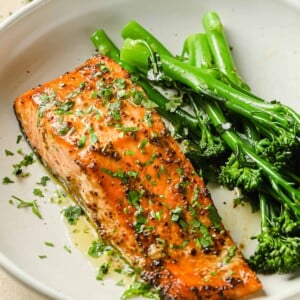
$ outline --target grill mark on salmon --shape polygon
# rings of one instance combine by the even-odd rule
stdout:
[[[100,236],[116,247],[127,261],[134,267],[142,267],[142,278],[156,287],[160,287],[162,298],[167,299],[235,299],[255,292],[261,289],[261,284],[256,275],[249,267],[221,222],[205,185],[166,128],[160,116],[152,109],[147,109],[140,105],[138,99],[147,99],[141,88],[132,82],[130,75],[111,59],[103,56],[96,55],[74,70],[26,92],[15,100],[14,109],[22,129],[30,144],[42,161],[76,198],[96,225]]]

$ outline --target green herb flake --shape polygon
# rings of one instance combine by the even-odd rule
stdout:
[[[232,258],[235,256],[237,248],[235,247],[237,246],[233,246],[229,247],[227,255],[223,258],[222,262],[225,264],[229,264]]]
[[[94,131],[94,129],[91,125],[88,129],[89,134],[90,136],[91,144],[93,145],[97,143],[98,142],[98,138]]]
[[[197,247],[206,249],[211,247],[213,243],[212,238],[209,232],[207,227],[201,223],[200,227],[199,228],[201,235],[201,237],[200,238],[196,238],[195,242],[196,242]]]
[[[84,212],[81,207],[80,207],[76,205],[73,205],[63,210],[63,214],[67,220],[70,225],[75,225],[77,222],[80,216],[81,216],[85,213]]]
[[[13,169],[13,174],[17,176],[22,176],[24,177],[29,175],[29,173],[23,173],[23,171],[22,167],[25,167],[31,165],[35,162],[34,158],[33,153],[30,153],[25,155],[22,161],[17,164],[15,164],[13,165],[14,171]]]
[[[180,218],[183,211],[183,208],[181,207],[175,207],[177,208],[173,209],[170,211],[171,215],[171,221],[176,222],[178,222]]]
[[[222,220],[216,209],[214,205],[211,204],[207,207],[208,213],[209,218],[213,224],[213,227],[217,229],[220,229],[221,227],[221,222]]]
[[[117,101],[115,102],[109,103],[108,110],[109,108],[109,114],[112,118],[112,119],[116,121],[120,121],[121,119],[121,101]]]
[[[38,257],[41,259],[46,259],[47,257],[47,255],[39,255]]]
[[[84,134],[77,143],[77,145],[79,148],[83,148],[85,145],[87,138]]]
[[[149,140],[148,139],[144,139],[139,143],[138,148],[138,149],[142,150],[141,151],[143,155],[145,151],[144,150],[145,146],[149,143]]]
[[[58,135],[63,136],[67,134],[70,129],[70,128],[68,124],[64,124],[60,126],[57,131]]]
[[[137,208],[139,208],[140,202],[140,194],[135,190],[130,190],[127,195],[128,202],[132,205]]]
[[[158,210],[160,211],[151,211],[150,215],[151,215],[152,218],[157,220],[161,220],[162,214],[163,214],[163,210]]]
[[[66,245],[64,245],[64,250],[69,253],[72,253],[71,249]]]
[[[18,135],[16,140],[16,144],[19,144],[20,143],[22,139],[22,135]]]
[[[46,176],[45,176],[41,177],[41,178],[39,182],[37,182],[37,184],[42,186],[45,187],[46,186],[48,181],[50,181],[50,177]]]
[[[142,212],[138,212],[136,215],[136,219],[133,224],[134,226],[135,232],[137,233],[141,233],[146,229],[145,226],[147,223],[147,218]]]
[[[17,208],[21,208],[30,207],[32,208],[33,215],[34,213],[39,219],[43,219],[42,218],[41,214],[38,208],[38,206],[36,200],[30,201],[25,201],[14,195],[10,197],[19,202],[17,206]]]
[[[152,127],[153,126],[152,121],[152,113],[151,111],[147,111],[145,114],[144,119],[146,123],[148,126],[148,127]]]
[[[2,180],[2,184],[6,185],[9,184],[14,183],[14,181],[10,179],[10,178],[6,176],[6,178],[5,176]]]
[[[147,161],[140,164],[143,166],[148,166],[152,164],[153,164],[153,163],[155,160],[157,156],[158,155],[154,153],[153,155],[152,153],[152,155],[149,161]]]
[[[45,245],[48,247],[55,247],[55,245],[51,242],[49,242],[45,241],[44,244]]]
[[[8,156],[14,156],[14,153],[11,151],[6,149],[5,151],[5,155]]]
[[[103,280],[105,275],[109,272],[109,263],[106,262],[101,265],[100,266],[98,270],[98,272],[96,278],[98,280]]]
[[[41,190],[37,188],[36,187],[33,191],[33,194],[36,196],[40,197],[44,197],[42,190]]]
[[[126,87],[126,79],[122,78],[116,78],[115,80],[114,78],[113,84],[115,88],[120,89],[125,89]]]
[[[145,282],[136,280],[136,281],[133,282],[126,291],[122,294],[121,299],[122,300],[127,300],[135,297],[142,296],[146,297],[147,298],[158,300],[160,300],[160,298],[159,291],[151,288],[150,284],[146,283]]]
[[[97,258],[101,257],[104,253],[104,252],[108,254],[109,255],[113,255],[115,251],[114,250],[112,246],[105,244],[102,240],[98,239],[100,240],[93,241],[91,246],[90,246],[88,250],[88,254],[90,257]]]
[[[124,155],[127,155],[132,156],[136,153],[132,150],[125,150],[124,153]]]

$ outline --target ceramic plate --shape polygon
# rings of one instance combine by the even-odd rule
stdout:
[[[225,1],[191,0],[182,1],[162,0],[143,1],[139,0],[97,0],[83,1],[79,0],[49,1],[35,1],[0,25],[0,187],[1,191],[0,202],[0,263],[18,278],[43,293],[54,298],[65,299],[119,299],[124,289],[116,285],[116,280],[111,278],[99,283],[95,278],[95,267],[78,248],[68,233],[69,229],[65,227],[61,212],[62,208],[53,197],[59,187],[53,182],[42,188],[45,197],[33,196],[33,191],[41,177],[47,174],[42,166],[36,163],[28,167],[29,177],[17,181],[12,175],[13,165],[20,161],[23,156],[17,152],[30,153],[30,150],[24,141],[16,143],[20,131],[13,112],[12,105],[15,98],[27,89],[49,80],[80,64],[95,51],[88,37],[99,27],[103,27],[117,44],[121,44],[120,31],[124,24],[134,18],[149,29],[175,53],[180,53],[183,41],[188,34],[202,30],[201,15],[210,10],[216,10],[222,18],[228,37],[233,48],[233,55],[241,73],[256,94],[267,99],[277,99],[300,111],[300,40],[299,36],[300,20],[300,1],[258,0],[229,0]],[[245,246],[243,250],[246,256],[253,250],[253,243],[248,240],[259,229],[259,222],[256,215],[252,215],[248,207],[233,209],[231,200],[234,195],[221,189],[210,186],[214,200],[220,211],[226,227],[230,230],[237,243]],[[251,299],[295,299],[300,296],[300,277],[291,276],[261,276],[265,291]],[[43,219],[37,218],[29,208],[18,209],[10,200],[13,195],[28,201],[36,199]],[[15,184],[2,185],[2,179],[7,176],[15,180]],[[15,154],[10,156],[6,150]],[[50,248],[49,242],[55,246]]]

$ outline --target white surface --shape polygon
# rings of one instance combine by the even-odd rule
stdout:
[[[90,33],[102,26],[117,43],[122,42],[119,34],[123,25],[131,19],[135,19],[151,30],[175,53],[179,53],[184,39],[188,34],[201,30],[201,15],[209,10],[216,10],[222,17],[232,46],[236,62],[243,76],[257,94],[268,99],[279,99],[300,111],[300,42],[298,30],[300,26],[300,5],[298,1],[263,1],[255,0],[199,1],[195,0],[179,1],[175,5],[173,0],[153,0],[149,1],[133,0],[92,0],[88,1],[72,0],[37,1],[26,6],[24,10],[0,24],[0,55],[1,59],[0,80],[0,117],[1,121],[0,134],[0,179],[11,174],[12,166],[18,156],[6,157],[4,153],[5,148],[14,151],[20,146],[15,143],[19,130],[12,108],[13,100],[24,91],[38,84],[53,78],[81,63],[93,53],[93,47],[89,40]],[[95,280],[95,270],[77,249],[71,245],[72,253],[68,254],[62,247],[70,243],[61,219],[60,208],[50,202],[46,196],[39,204],[44,220],[37,219],[30,210],[18,209],[7,202],[12,194],[25,199],[33,199],[32,191],[45,170],[36,164],[29,169],[33,176],[15,184],[6,186],[0,185],[1,192],[0,211],[0,263],[21,280],[48,295],[62,299],[119,299],[123,289],[116,286],[114,280],[107,280],[104,285]],[[251,246],[248,239],[259,226],[256,218],[248,213],[246,208],[242,209],[245,216],[242,225],[235,215],[237,211],[232,209],[230,202],[232,195],[221,190],[212,190],[214,199],[223,217],[225,225],[229,228],[238,244],[246,243],[245,255],[249,253]],[[300,279],[287,276],[267,276],[262,278],[266,295],[251,297],[257,299],[287,299],[300,291]],[[57,246],[53,248],[45,247],[44,241],[51,241]],[[49,198],[56,187],[53,185],[49,187]],[[26,152],[30,151],[26,144],[20,145]],[[37,257],[45,253],[48,258],[42,260]]]

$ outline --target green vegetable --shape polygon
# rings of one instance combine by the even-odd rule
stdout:
[[[231,53],[224,30],[223,25],[217,13],[213,12],[209,12],[203,16],[203,25],[209,45],[210,50],[212,54],[214,62],[220,72],[227,76],[229,80],[241,87],[248,90],[249,88],[247,84],[243,81],[238,73],[233,61]]]
[[[260,193],[259,197],[260,201],[261,223],[261,231],[255,238],[259,241],[255,251],[251,256],[248,261],[251,267],[258,272],[266,274],[276,273],[289,273],[298,270],[300,266],[300,239],[299,235],[295,235],[294,231],[299,232],[300,219],[295,217],[281,205],[274,205],[267,195]]]

